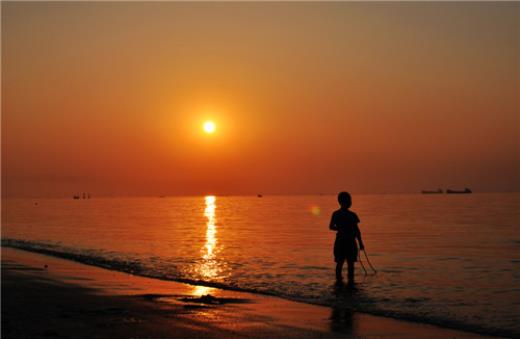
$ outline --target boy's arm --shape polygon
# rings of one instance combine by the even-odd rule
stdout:
[[[357,239],[361,250],[364,250],[364,244],[362,240],[361,233],[358,225],[356,222],[356,237]]]
[[[336,225],[335,222],[334,214],[332,214],[329,226],[330,231],[331,230],[336,231],[338,230]]]

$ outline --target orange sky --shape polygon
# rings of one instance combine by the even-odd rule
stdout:
[[[75,192],[90,191],[94,195],[153,195],[172,194],[333,193],[344,188],[355,193],[416,192],[426,188],[470,187],[477,191],[520,190],[520,149],[520,3],[143,3],[122,2],[110,3],[2,3],[2,196],[69,196]],[[202,134],[201,125],[206,118],[214,119],[219,129],[212,136]]]

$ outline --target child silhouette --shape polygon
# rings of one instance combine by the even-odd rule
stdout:
[[[329,228],[337,232],[334,247],[334,255],[336,264],[336,282],[342,283],[342,271],[345,260],[347,261],[348,269],[348,287],[354,287],[354,264],[357,260],[358,256],[358,248],[356,238],[362,251],[364,246],[358,224],[360,221],[356,213],[349,210],[352,204],[351,195],[347,192],[340,192],[338,195],[338,201],[340,205],[340,209],[336,210],[332,215]]]

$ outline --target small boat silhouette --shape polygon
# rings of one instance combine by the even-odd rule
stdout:
[[[440,194],[444,193],[442,189],[438,188],[440,189],[434,190],[424,190],[420,192],[423,194]]]
[[[263,197],[263,195],[261,194],[257,194],[258,199],[259,198]]]
[[[468,194],[473,192],[468,188],[465,188],[465,189],[461,191],[462,190],[455,190],[447,189],[446,192],[448,194]]]
[[[80,197],[79,195],[75,195],[74,194],[73,199],[77,200],[81,198]]]

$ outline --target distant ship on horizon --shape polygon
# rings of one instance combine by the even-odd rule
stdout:
[[[424,190],[420,192],[423,194],[441,194],[445,192],[443,190],[439,188],[440,189],[434,190]]]
[[[467,188],[463,189],[465,190],[458,190],[446,189],[446,194],[468,194],[472,193],[471,189]],[[445,192],[440,188],[436,190],[424,190],[420,192],[423,194],[442,194]]]
[[[455,190],[447,189],[446,192],[448,194],[469,194],[473,192],[468,188],[465,188],[465,189],[461,191],[462,190]]]
[[[83,192],[83,194],[73,195],[73,199],[76,200],[78,200],[82,198],[83,199],[90,199],[91,197],[90,193],[87,193]]]

